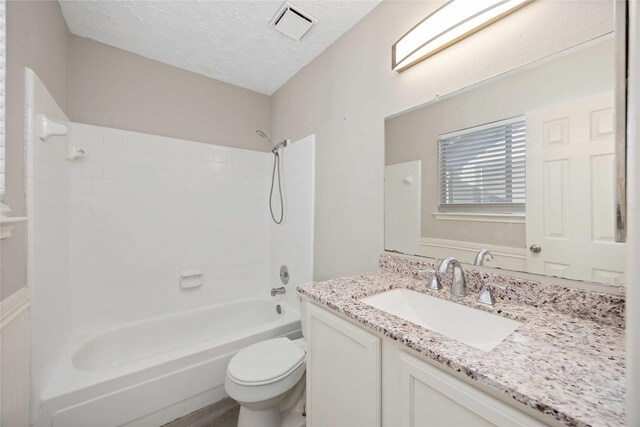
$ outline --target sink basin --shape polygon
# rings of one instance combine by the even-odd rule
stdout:
[[[523,323],[431,296],[426,294],[406,289],[394,289],[382,293],[363,298],[360,301],[366,304],[426,328],[460,342],[487,352],[491,350]]]

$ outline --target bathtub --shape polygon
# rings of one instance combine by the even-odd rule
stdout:
[[[158,426],[226,397],[224,382],[227,364],[235,353],[250,344],[266,339],[283,336],[293,339],[301,337],[299,311],[286,299],[256,298],[232,302],[135,322],[87,336],[73,337],[61,358],[42,396],[42,425],[58,427]],[[278,303],[282,307],[279,315],[275,309]]]

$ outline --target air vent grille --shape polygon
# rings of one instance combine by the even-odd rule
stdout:
[[[291,38],[297,41],[301,40],[304,35],[308,33],[311,28],[315,25],[316,20],[308,14],[302,11],[296,6],[294,6],[289,3],[285,3],[278,12],[272,22],[274,28]]]

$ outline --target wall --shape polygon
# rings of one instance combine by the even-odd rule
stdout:
[[[376,267],[378,258],[383,249],[383,226],[384,118],[464,87],[603,34],[612,30],[612,4],[608,2],[534,2],[506,18],[400,74],[390,70],[390,47],[418,21],[440,6],[443,2],[387,1],[379,6],[290,80],[273,95],[272,114],[273,133],[276,138],[298,138],[312,133],[316,134],[316,196],[314,260],[315,279],[319,280],[370,270]]]
[[[282,160],[281,164],[282,188],[285,205],[285,213],[282,223],[278,225],[270,220],[269,237],[269,265],[268,280],[271,287],[275,288],[283,286],[280,280],[279,272],[281,265],[287,265],[290,276],[289,282],[285,287],[287,292],[286,297],[291,300],[297,298],[296,286],[313,281],[313,234],[315,187],[314,181],[315,169],[315,137],[311,135],[289,144],[285,149],[280,151]],[[273,198],[274,212],[278,218],[279,208],[276,185]],[[270,173],[273,159],[271,155],[269,169]]]
[[[598,93],[613,90],[613,70],[614,48],[612,37],[576,52],[476,87],[470,90],[389,119],[385,123],[385,161],[387,165],[421,159],[424,166],[422,182],[421,235],[425,237],[465,241],[519,248],[525,248],[525,224],[489,223],[437,220],[431,214],[438,211],[438,139],[439,135],[524,114],[544,106],[581,98]]]
[[[75,146],[86,150],[88,156],[70,163],[72,220],[71,245],[74,332],[80,333],[138,319],[259,294],[268,295],[267,273],[268,251],[268,171],[270,156],[264,153],[74,123],[72,141]],[[180,273],[201,270],[204,278],[204,287],[185,290],[180,288]]]
[[[269,146],[255,134],[255,128],[270,133],[270,97],[245,89],[171,66],[88,39],[72,36],[70,63],[70,115],[74,121],[78,122],[221,145],[269,152]]]
[[[60,123],[68,123],[68,119],[41,81],[29,68],[26,73],[26,114],[29,118],[26,131],[27,231],[27,278],[31,299],[30,322],[30,381],[31,421],[37,420],[40,414],[39,402],[40,396],[71,334],[71,284],[69,247],[72,224],[70,216],[70,191],[68,151],[70,136],[52,137],[46,141],[41,141],[37,132],[36,118],[41,114]]]
[[[24,67],[27,66],[36,71],[64,112],[68,112],[68,77],[69,33],[58,3],[54,1],[6,1],[7,10],[6,35],[7,39],[6,82],[6,182],[7,186],[6,201],[12,210],[11,216],[25,216],[24,145]],[[26,285],[26,245],[24,224],[18,224],[14,229],[12,238],[0,240],[0,251],[2,258],[2,266],[0,284],[0,298],[4,299]]]
[[[629,2],[629,31],[628,36],[629,44],[628,49],[629,57],[628,102],[628,116],[629,121],[627,145],[627,210],[627,267],[626,272],[629,283],[636,285],[626,287],[626,333],[627,387],[626,391],[627,403],[627,415],[626,424],[630,426],[640,425],[640,407],[637,403],[640,399],[640,327],[640,285],[640,263],[638,263],[638,253],[640,253],[640,54],[640,4],[636,2]]]

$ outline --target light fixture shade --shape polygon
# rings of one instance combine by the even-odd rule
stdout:
[[[489,25],[528,3],[533,0],[451,0],[431,14],[415,26],[392,46],[392,69],[399,72],[421,61]]]

